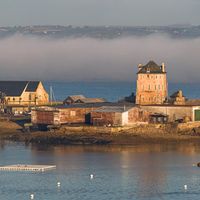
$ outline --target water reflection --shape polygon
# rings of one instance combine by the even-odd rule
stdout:
[[[5,146],[5,141],[4,140],[0,140],[0,150],[3,150]]]
[[[19,163],[44,164],[53,164],[57,165],[57,170],[53,172],[45,173],[39,176],[31,175],[27,181],[25,176],[20,176],[16,175],[18,181],[23,180],[28,182],[39,194],[43,195],[43,191],[48,191],[47,193],[48,200],[53,199],[60,199],[54,195],[59,194],[62,200],[67,196],[71,199],[95,199],[94,196],[98,199],[176,199],[189,199],[200,193],[199,185],[200,181],[198,177],[199,169],[192,165],[200,160],[200,147],[194,144],[180,145],[149,145],[123,146],[52,146],[36,145],[24,146],[21,144],[3,144],[3,148],[0,149],[0,162],[12,164]],[[4,177],[0,173],[0,192],[2,181],[7,182],[8,191],[15,186],[11,185],[15,178],[14,176]],[[61,182],[61,189],[55,194],[56,184],[57,180]],[[190,189],[186,196],[183,186],[184,184],[188,184]],[[21,185],[16,185],[16,191],[24,191]],[[94,180],[90,181],[89,174],[94,174]],[[52,196],[48,196],[49,192]],[[3,189],[7,191],[5,187]]]
[[[133,152],[137,153],[146,152],[166,152],[173,151],[180,152],[191,155],[193,154],[200,153],[200,146],[197,144],[192,143],[188,143],[186,144],[145,144],[141,145],[141,144],[133,146],[121,145],[96,145],[98,146],[93,145],[89,146],[79,145],[59,146],[47,145],[30,145],[31,151],[37,153],[41,151],[48,151],[60,154],[72,153],[89,152]]]

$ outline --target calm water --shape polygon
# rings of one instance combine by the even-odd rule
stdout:
[[[128,96],[133,92],[135,91],[135,83],[129,82],[82,82],[84,83],[78,82],[71,83],[65,82],[45,82],[45,86],[48,92],[50,88],[51,85],[53,88],[53,92],[54,90],[56,100],[58,100],[63,101],[66,97],[70,95],[83,94],[86,96],[91,97],[101,97],[105,98],[110,101],[116,101],[123,98],[124,96]],[[180,83],[176,84],[174,83],[170,83],[169,86],[169,94],[171,94],[176,91],[180,89],[182,89],[184,93],[184,95],[188,98],[200,98],[200,84],[195,83],[191,84]]]
[[[200,195],[200,169],[192,165],[200,161],[200,147],[196,147],[189,144],[176,146],[158,145],[147,145],[128,147],[94,147],[73,146],[63,147],[49,147],[27,146],[12,143],[6,144],[2,143],[0,151],[0,165],[21,163],[32,164],[53,164],[57,165],[57,170],[42,173],[22,172],[0,172],[0,200],[25,200],[30,199],[30,194],[34,192],[36,200],[99,200],[130,200],[134,199],[141,200],[161,200],[178,200],[199,199]],[[57,181],[61,181],[61,185],[60,189],[57,188]],[[188,190],[184,191],[184,184],[188,184]],[[94,179],[90,181],[90,174],[94,174]]]

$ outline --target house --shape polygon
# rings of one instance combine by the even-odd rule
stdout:
[[[138,67],[137,77],[136,98],[136,104],[141,105],[159,104],[163,104],[166,99],[167,99],[168,93],[167,75],[164,62],[161,66],[160,66],[155,63],[154,61],[150,61],[145,65],[139,64]]]
[[[149,113],[146,111],[144,111],[138,107],[131,107],[127,106],[123,105],[125,106],[104,106],[95,110],[91,112],[91,124],[98,126],[125,126],[132,125],[138,123],[144,123],[144,122],[148,123],[149,117]]]
[[[185,105],[186,103],[186,99],[184,95],[183,97],[183,93],[182,90],[180,90],[176,92],[171,95],[170,98],[169,102],[175,105]]]
[[[47,104],[49,100],[49,96],[44,87],[41,81],[0,81],[0,92],[4,94],[4,102],[6,106],[29,106],[38,105]]]
[[[72,104],[87,103],[100,103],[107,102],[106,99],[102,98],[88,98],[82,95],[71,95],[73,96],[68,96],[63,102],[63,104],[68,104],[68,105]]]
[[[77,100],[85,99],[86,97],[82,95],[70,95],[72,96],[68,96],[63,102],[63,104],[69,104],[67,105],[75,103]]]

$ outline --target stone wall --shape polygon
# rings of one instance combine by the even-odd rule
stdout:
[[[194,122],[182,123],[178,124],[177,127],[179,131],[187,131],[188,129],[199,128],[200,126],[200,122],[198,121],[199,122]]]

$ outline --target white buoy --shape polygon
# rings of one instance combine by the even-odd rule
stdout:
[[[35,199],[34,198],[34,194],[31,194],[30,197],[31,200]]]
[[[90,176],[90,179],[93,179],[94,177],[94,175],[92,173]]]
[[[184,185],[184,189],[187,190],[188,189],[187,185]]]
[[[59,182],[57,182],[57,187],[60,187],[61,185],[61,183]]]

